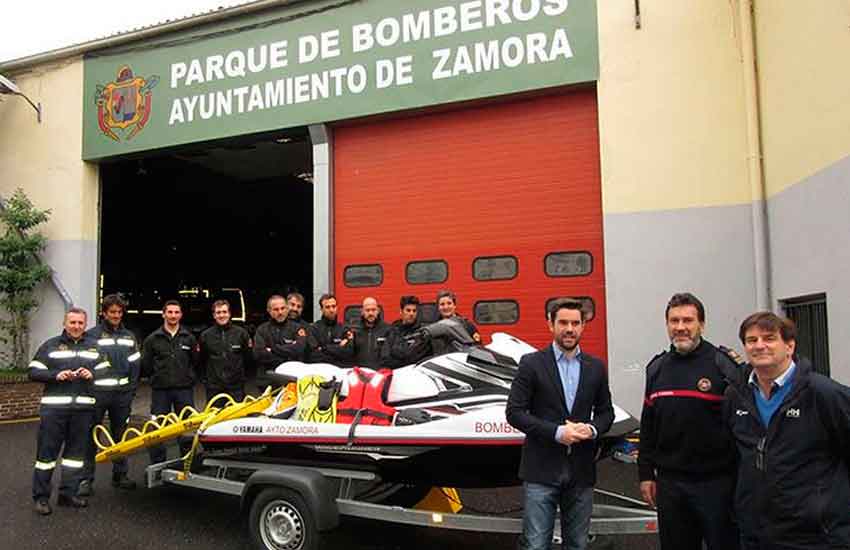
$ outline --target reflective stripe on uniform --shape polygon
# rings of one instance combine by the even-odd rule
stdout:
[[[100,346],[109,346],[116,345],[116,340],[112,338],[102,338],[97,340],[97,344]]]
[[[84,464],[84,461],[75,459],[63,458],[61,463],[63,467],[72,468],[76,469],[83,468]]]
[[[136,352],[127,357],[127,361],[130,362],[134,362],[138,360],[141,356],[140,352]]]
[[[77,354],[79,357],[87,359],[98,359],[100,356],[97,352],[93,351],[79,351]]]
[[[95,386],[112,386],[125,385],[129,383],[129,378],[125,377],[126,378],[117,379],[113,378],[97,380],[94,383]]]
[[[73,399],[72,397],[68,396],[44,396],[41,400],[41,404],[52,405],[56,405],[71,404]]]
[[[104,361],[102,362],[97,364],[94,368],[94,370],[100,370],[106,368],[107,368],[111,365],[108,361]]]
[[[57,350],[49,353],[48,356],[49,358],[58,359],[67,359],[75,357],[77,353],[71,350]]]
[[[135,341],[131,339],[123,338],[118,338],[116,341],[117,344],[123,346],[131,347],[135,346]]]
[[[54,469],[56,465],[56,461],[45,462],[41,461],[36,461],[34,467],[38,470],[44,470],[46,471]]]
[[[32,368],[47,370],[48,368],[45,364],[39,361],[35,360],[34,360],[29,363],[29,367]]]
[[[79,396],[74,400],[79,404],[89,404],[93,405],[96,403],[96,399],[93,397],[83,396]]]

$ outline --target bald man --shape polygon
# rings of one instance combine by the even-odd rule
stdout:
[[[382,320],[380,308],[376,298],[368,297],[362,301],[361,316],[357,323],[350,327],[354,335],[354,363],[358,366],[379,369],[381,365],[381,353],[391,327]]]

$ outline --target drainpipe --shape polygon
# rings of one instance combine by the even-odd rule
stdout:
[[[761,131],[758,92],[756,46],[754,28],[754,0],[739,0],[739,16],[747,129],[747,155],[748,177],[751,194],[751,212],[753,228],[753,251],[756,306],[758,310],[772,310],[771,273],[765,179],[762,168]]]

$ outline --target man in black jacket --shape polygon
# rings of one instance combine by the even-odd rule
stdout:
[[[614,416],[605,364],[600,360],[580,351],[579,342],[585,326],[585,314],[579,302],[564,300],[555,303],[549,313],[549,326],[554,338],[552,345],[523,357],[512,385],[506,409],[506,417],[509,423],[526,434],[519,474],[524,483],[525,495],[525,508],[520,548],[528,550],[550,549],[556,509],[561,506],[562,549],[581,550],[587,547],[592,507],[592,488],[596,481],[595,456],[596,440],[608,430],[613,422]]]
[[[407,295],[400,298],[400,318],[392,323],[387,339],[383,349],[382,366],[386,368],[397,368],[416,363],[427,357],[433,355],[429,338],[426,333],[420,331],[420,324],[417,317],[419,300],[416,296]]]
[[[76,495],[83,470],[93,411],[96,401],[92,390],[94,375],[97,371],[109,366],[109,362],[99,353],[95,342],[84,335],[87,313],[79,308],[71,308],[65,315],[63,333],[48,340],[41,345],[29,365],[29,376],[32,381],[44,383],[45,387],[41,400],[40,421],[37,444],[37,454],[33,477],[33,497],[36,512],[42,515],[48,515],[52,512],[49,502],[51,491],[51,479],[58,462],[62,466],[62,481],[59,490],[59,506],[87,507],[87,500]],[[62,449],[62,459],[58,460]]]
[[[337,320],[337,301],[335,296],[331,294],[323,294],[319,299],[321,311],[321,318],[309,326],[307,343],[308,349],[308,361],[312,363],[327,363],[342,367],[350,366],[354,353],[353,335],[350,331],[345,329]]]
[[[724,391],[737,375],[737,366],[728,356],[702,337],[706,311],[700,300],[690,293],[678,293],[670,299],[665,310],[666,327],[671,344],[670,349],[656,356],[647,367],[645,396],[641,422],[640,446],[638,460],[641,493],[645,501],[658,508],[661,550],[702,550],[703,539],[709,550],[734,550],[738,544],[738,536],[731,512],[734,485],[735,451],[731,435],[723,428],[722,407]]]
[[[812,371],[808,364],[794,361],[796,345],[796,328],[793,322],[769,312],[758,312],[745,319],[740,328],[739,334],[749,361],[745,381],[729,389],[726,416],[737,446],[739,457],[735,505],[741,529],[741,545],[744,550],[850,549],[850,475],[850,389]]]
[[[164,324],[148,336],[143,342],[142,355],[142,373],[150,377],[151,391],[151,416],[165,415],[173,411],[179,415],[185,407],[194,407],[195,368],[198,362],[198,346],[195,337],[180,324],[182,317],[182,307],[177,300],[169,300],[164,303],[163,314]],[[163,462],[166,458],[165,447],[159,446],[149,450],[151,463]]]
[[[288,361],[303,361],[305,356],[307,333],[299,322],[289,319],[287,302],[281,295],[272,295],[267,302],[267,310],[271,319],[259,326],[256,332],[253,352],[259,373],[274,369],[282,363]]]
[[[99,371],[98,379],[94,383],[94,394],[97,400],[94,411],[93,425],[100,424],[108,412],[110,432],[115,441],[120,441],[128,424],[132,403],[140,376],[141,354],[135,335],[123,325],[122,320],[128,304],[119,294],[109,294],[102,299],[102,322],[88,331],[85,335],[95,341],[101,354],[108,358],[110,366]],[[93,492],[96,450],[93,439],[89,438],[85,470],[79,491],[79,496],[90,496]],[[112,468],[112,485],[117,488],[131,490],[136,488],[136,483],[128,477],[128,464],[127,457],[114,460]]]
[[[350,328],[354,336],[354,364],[363,367],[379,369],[381,365],[382,348],[385,344],[390,327],[381,319],[379,306],[376,298],[368,297],[362,301],[361,316],[359,322]]]
[[[252,343],[248,333],[244,328],[231,324],[230,303],[226,300],[216,300],[211,307],[215,324],[201,333],[199,342],[201,363],[205,378],[207,402],[220,393],[226,393],[239,403],[245,399],[244,385],[245,381],[245,363],[250,360]],[[220,402],[217,406],[224,406],[225,402]]]

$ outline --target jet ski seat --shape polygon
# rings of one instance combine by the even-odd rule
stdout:
[[[388,389],[385,395],[387,404],[392,405],[413,399],[436,397],[440,390],[436,382],[430,377],[413,366],[395,369]],[[275,374],[281,375],[296,382],[300,378],[306,376],[320,376],[329,381],[335,379],[341,383],[339,394],[340,401],[349,394],[348,374],[351,369],[341,368],[334,365],[321,363],[305,363],[297,361],[290,361],[282,364],[275,369]],[[371,369],[361,368],[365,372],[378,372]]]

